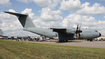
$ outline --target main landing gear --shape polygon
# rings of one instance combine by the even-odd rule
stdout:
[[[86,40],[92,42],[94,40],[92,39],[88,39]]]
[[[68,40],[59,40],[59,42],[68,42]]]

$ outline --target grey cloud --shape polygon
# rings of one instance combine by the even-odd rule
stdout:
[[[8,7],[12,4],[8,1],[10,0],[2,0],[1,2],[0,0],[0,5]]]

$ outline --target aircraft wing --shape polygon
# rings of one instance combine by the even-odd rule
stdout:
[[[66,28],[51,28],[49,29],[53,29],[54,32],[57,32],[66,33]]]
[[[58,33],[59,41],[68,40],[73,40],[74,38],[74,34],[70,34],[66,33],[66,28],[49,28],[54,30],[53,31]]]

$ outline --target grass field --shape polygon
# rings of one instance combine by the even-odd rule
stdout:
[[[105,59],[105,49],[99,48],[92,48],[80,47],[66,46],[56,45],[44,44],[34,43],[20,42],[12,41],[0,40],[0,59]]]

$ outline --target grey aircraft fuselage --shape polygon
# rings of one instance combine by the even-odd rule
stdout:
[[[55,32],[51,29],[37,28],[26,28],[28,29],[23,29],[23,30],[32,32],[33,33],[34,33],[44,36],[55,39],[59,39],[58,34],[59,33]],[[96,38],[102,35],[96,30],[90,29],[81,29],[82,31],[82,33],[80,33],[80,38],[78,39],[91,39]],[[69,40],[77,39],[76,38],[74,33],[74,38],[72,39]],[[75,30],[77,29],[71,28],[69,28]],[[68,35],[69,35],[69,34],[68,33]]]
[[[87,29],[83,29],[82,28],[80,33],[79,31],[81,30],[78,30],[74,28],[52,28],[46,29],[42,28],[38,28],[34,25],[32,21],[29,17],[28,14],[23,14],[11,12],[5,11],[5,13],[8,13],[14,15],[18,17],[18,19],[23,27],[23,30],[31,32],[37,34],[48,37],[54,39],[58,39],[59,41],[70,40],[76,39],[78,37],[76,36],[78,32],[79,34],[79,39],[90,39],[90,40],[94,38],[100,37],[101,36],[101,32],[100,34],[97,30]]]

